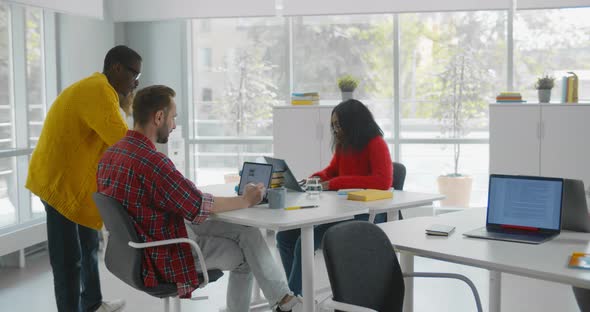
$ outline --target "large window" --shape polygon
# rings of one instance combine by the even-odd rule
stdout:
[[[578,8],[576,9],[538,10],[518,11],[515,17],[514,25],[515,51],[515,81],[516,89],[523,91],[523,97],[530,102],[538,102],[538,96],[533,86],[537,78],[543,75],[549,75],[557,78],[555,87],[552,91],[551,102],[560,103],[562,90],[561,78],[569,72],[574,72],[578,75],[580,80],[579,89],[580,101],[590,102],[590,21],[588,17],[590,13],[590,8]]]
[[[191,171],[199,184],[224,183],[223,177],[237,173],[243,161],[272,153],[271,105],[288,102],[290,92],[319,92],[322,104],[338,104],[341,99],[336,80],[347,73],[359,78],[360,84],[353,96],[369,107],[383,130],[395,160],[405,163],[409,173],[405,189],[437,192],[437,176],[466,174],[473,178],[471,206],[484,206],[486,201],[489,155],[488,106],[499,92],[517,90],[530,102],[537,102],[537,97],[533,85],[537,77],[546,73],[559,79],[552,100],[559,101],[561,75],[569,71],[576,72],[580,78],[580,100],[590,100],[590,44],[588,40],[590,8],[517,11],[513,21],[506,10],[488,11],[415,13],[337,16],[302,16],[281,18],[221,19],[198,20],[193,23],[193,103],[191,121]],[[513,87],[508,87],[509,77],[514,77]],[[220,43],[211,38],[225,38]]]
[[[224,183],[224,176],[234,176],[243,161],[252,160],[259,155],[272,155],[272,106],[285,102],[289,93],[287,69],[286,29],[284,18],[252,18],[250,19],[227,19],[211,20],[206,23],[193,22],[193,91],[193,105],[190,110],[189,143],[193,145],[190,162],[191,166],[191,177],[199,184]]]
[[[10,11],[8,5],[0,2],[0,150],[4,150],[14,148],[14,106],[11,93],[11,47],[10,36],[11,28]],[[14,157],[4,157],[0,159],[0,227],[16,223],[16,214],[15,161]]]
[[[44,66],[43,61],[44,57],[43,36],[43,10],[27,8],[26,11],[26,50],[27,95],[28,119],[29,126],[28,131],[30,144],[31,148],[35,146],[42,128],[44,118],[46,114],[46,108],[44,94]]]
[[[39,200],[24,188],[30,154],[38,139],[46,113],[46,95],[44,31],[47,23],[42,9],[0,3],[0,233],[8,231],[24,223],[37,222],[44,216],[44,210]],[[53,19],[49,22],[53,25]]]
[[[392,136],[393,88],[393,15],[357,15],[349,16],[293,17],[293,92],[319,92],[322,104],[338,104],[341,100],[341,94],[337,84],[338,77],[349,74],[360,79],[358,88],[354,92],[354,97],[368,105],[388,138]]]
[[[401,160],[412,174],[408,176],[408,189],[437,192],[437,175],[467,175],[474,179],[471,200],[472,205],[484,205],[487,191],[488,157],[487,139],[488,135],[488,105],[498,91],[505,89],[507,56],[506,45],[506,12],[501,11],[485,12],[465,12],[400,14],[400,128],[399,139]]]

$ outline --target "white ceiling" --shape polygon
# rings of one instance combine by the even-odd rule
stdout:
[[[287,15],[327,15],[405,12],[481,10],[507,9],[516,1],[517,9],[590,7],[590,0],[439,0],[325,0],[149,0],[7,0],[10,2],[45,8],[68,14],[86,16],[102,19],[106,17],[115,21],[149,21],[188,18],[243,17]]]

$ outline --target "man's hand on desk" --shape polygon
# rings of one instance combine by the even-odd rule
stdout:
[[[254,184],[251,183],[246,185],[244,192],[242,196],[246,201],[248,203],[248,207],[251,207],[261,202],[263,198],[265,192],[265,188],[263,184],[262,183]]]
[[[229,197],[222,197],[214,196],[212,212],[217,213],[251,207],[259,203],[262,199],[265,192],[265,188],[262,183],[254,184],[253,183],[246,185],[243,195],[239,196]]]

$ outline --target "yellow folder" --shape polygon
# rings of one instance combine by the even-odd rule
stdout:
[[[363,190],[359,191],[349,192],[347,198],[348,200],[363,201],[370,201],[386,199],[393,197],[393,192],[388,190],[387,191],[381,190],[372,189]]]

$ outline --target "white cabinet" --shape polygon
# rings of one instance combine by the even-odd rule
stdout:
[[[490,173],[504,173],[549,176],[578,179],[583,179],[586,185],[590,187],[590,146],[586,137],[590,135],[590,105],[577,104],[490,104]]]
[[[331,132],[330,128],[331,114],[334,106],[330,105],[319,105],[317,106],[275,106],[273,109],[273,134],[274,156],[277,158],[285,159],[290,168],[297,179],[302,179],[307,177],[311,174],[322,169],[328,165],[332,157],[331,144]]]

